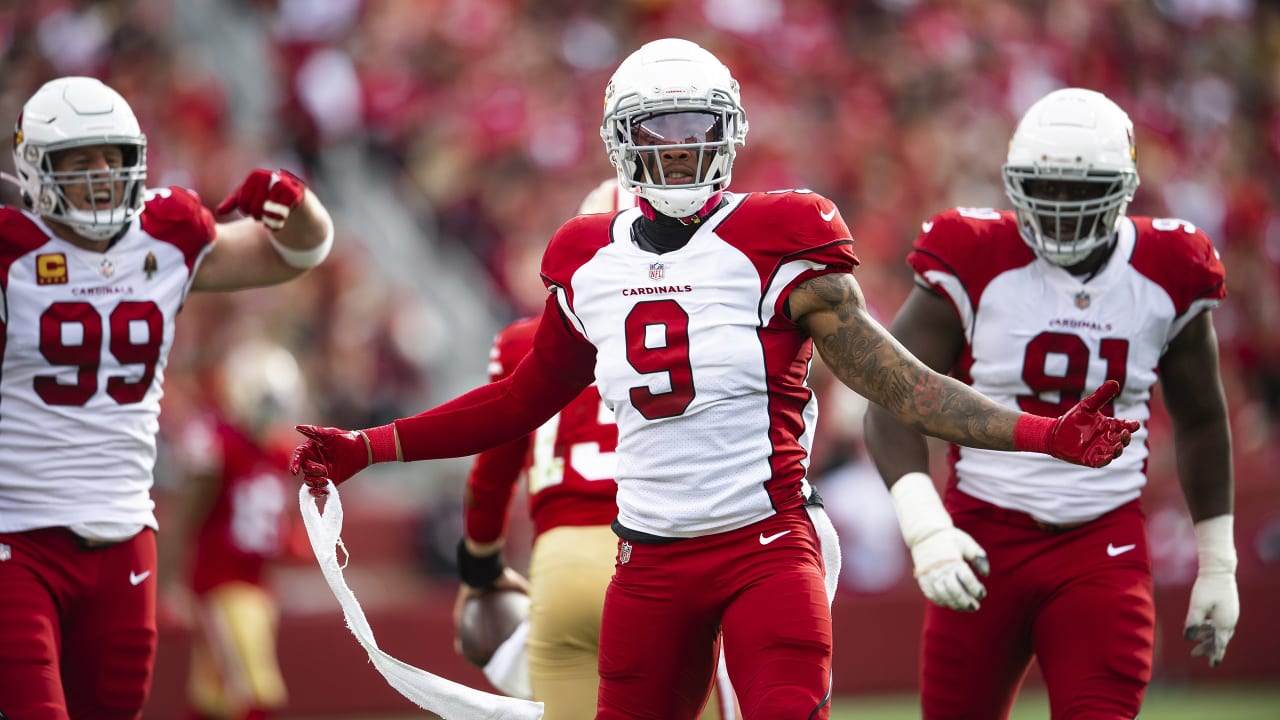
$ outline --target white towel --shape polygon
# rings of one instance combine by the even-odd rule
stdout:
[[[423,709],[436,714],[445,720],[540,720],[543,716],[543,703],[491,694],[451,681],[405,663],[381,651],[378,647],[369,624],[354,594],[346,584],[337,557],[337,551],[343,519],[342,508],[337,487],[330,485],[324,513],[320,512],[306,485],[301,485],[299,493],[301,512],[311,544],[325,578],[343,610],[348,627],[367,652],[372,663],[394,689]]]
[[[816,534],[819,540],[820,551],[823,558],[825,575],[824,582],[829,605],[833,603],[842,566],[842,557],[839,538],[836,530],[824,508],[820,506],[805,506],[815,528]]]
[[[527,658],[526,645],[530,629],[529,622],[525,619],[497,649],[482,671],[494,686],[508,696],[526,699],[531,699],[532,693]]]

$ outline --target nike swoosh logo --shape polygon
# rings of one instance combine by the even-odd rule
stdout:
[[[830,222],[835,216],[836,211],[834,208],[827,212],[819,211],[820,217],[825,221]]]
[[[151,571],[148,570],[141,573],[137,573],[131,572],[129,578],[130,583],[135,586],[141,583],[151,575]]]
[[[1136,544],[1131,544],[1120,546],[1116,546],[1110,543],[1109,543],[1106,550],[1109,557],[1114,557],[1130,551],[1136,548]]]
[[[759,537],[759,541],[761,545],[767,545],[781,537],[791,532],[790,530],[786,530],[767,536],[765,534],[761,533]]]
[[[922,231],[926,234],[930,232],[933,226],[933,221],[927,221],[922,224]]]

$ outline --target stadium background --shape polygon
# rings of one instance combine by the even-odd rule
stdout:
[[[332,259],[302,281],[271,290],[190,299],[168,373],[157,493],[162,523],[177,472],[164,442],[205,401],[206,376],[227,349],[258,335],[271,336],[297,353],[312,391],[306,420],[354,428],[410,414],[483,381],[488,341],[504,322],[541,304],[536,265],[544,243],[587,191],[611,173],[596,133],[603,86],[619,59],[648,39],[681,35],[719,54],[740,80],[752,127],[733,176],[736,190],[808,187],[836,200],[855,235],[863,265],[856,274],[881,317],[895,309],[911,285],[903,257],[923,218],[949,205],[1006,207],[998,175],[1005,145],[1020,112],[1049,88],[1075,84],[1107,92],[1135,119],[1141,185],[1131,213],[1187,218],[1215,239],[1228,270],[1229,299],[1215,315],[1235,439],[1242,621],[1223,666],[1213,671],[1190,659],[1180,633],[1196,552],[1174,473],[1166,420],[1153,418],[1152,484],[1146,495],[1158,588],[1157,689],[1240,688],[1280,691],[1280,475],[1280,173],[1280,9],[1253,0],[949,0],[227,0],[13,0],[0,3],[0,117],[15,118],[21,103],[41,82],[64,73],[100,76],[129,98],[149,138],[150,184],[192,186],[211,207],[251,166],[280,165],[301,171],[336,213],[340,237]],[[377,468],[344,490],[351,582],[386,651],[477,688],[484,678],[452,655],[448,612],[456,588],[449,556],[460,531],[459,498],[466,461]],[[823,387],[824,419],[815,451],[815,474],[844,538],[848,566],[835,607],[835,692],[846,697],[912,691],[921,604],[885,496],[861,455],[858,399],[841,388]],[[347,632],[315,565],[304,557],[276,574],[284,614],[281,647],[293,717],[409,711],[410,707],[382,682]],[[185,671],[185,632],[166,622],[150,718],[177,717]],[[513,544],[529,532],[517,519]]]

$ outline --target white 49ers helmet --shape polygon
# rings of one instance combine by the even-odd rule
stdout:
[[[621,185],[615,177],[611,177],[607,180],[603,181],[587,194],[579,206],[576,214],[588,214],[613,213],[636,206],[636,196]]]
[[[713,195],[729,186],[736,149],[744,144],[748,126],[740,99],[739,86],[723,63],[702,47],[686,40],[669,38],[649,42],[626,58],[616,70],[606,88],[601,136],[622,186],[649,202],[657,212],[680,219],[698,213]],[[659,154],[683,150],[692,153],[691,173],[667,178]]]
[[[1072,88],[1053,91],[1035,103],[1023,116],[1011,140],[1003,175],[1006,192],[1015,208],[1022,237],[1043,258],[1066,268],[1085,260],[1093,251],[1111,242],[1127,206],[1139,184],[1132,122],[1126,113],[1105,95],[1088,89]]]
[[[91,240],[106,240],[117,234],[141,211],[146,172],[146,140],[130,107],[121,95],[97,79],[88,77],[64,77],[46,83],[24,105],[14,130],[13,155],[16,178],[10,178],[20,187],[24,202],[37,214],[68,225],[78,234]],[[123,153],[123,167],[105,170],[76,170],[53,172],[52,154],[62,150],[93,145],[117,145]],[[88,185],[88,196],[109,200],[103,209],[81,209],[72,207],[64,190],[75,184]]]
[[[306,392],[306,382],[294,355],[283,346],[264,339],[248,339],[240,342],[228,353],[221,366],[221,397],[227,417],[253,435],[261,437],[283,422],[303,415]]]

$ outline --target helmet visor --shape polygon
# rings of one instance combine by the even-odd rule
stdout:
[[[635,160],[635,174],[632,179],[640,187],[694,187],[707,186],[721,181],[720,165],[724,162],[717,163],[728,150],[729,144],[724,139],[725,120],[723,114],[703,111],[686,111],[641,115],[629,120],[627,131],[629,152]]]
[[[723,139],[723,125],[720,114],[705,112],[675,112],[637,118],[631,125],[631,135],[632,143],[637,146],[648,146],[696,144],[719,142]]]

